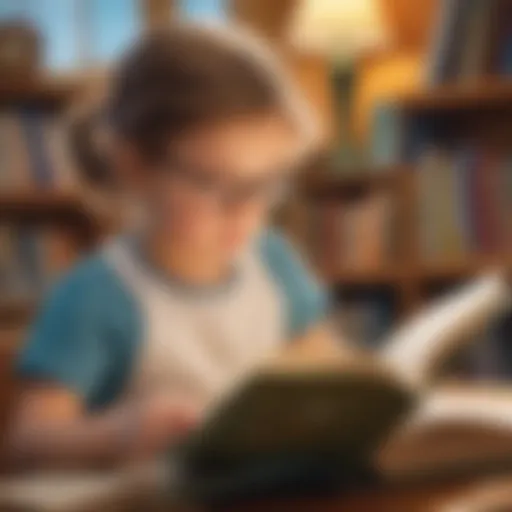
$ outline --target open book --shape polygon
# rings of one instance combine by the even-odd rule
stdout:
[[[462,476],[488,472],[490,470],[512,470],[512,390],[499,385],[453,385],[446,385],[427,394],[415,412],[399,427],[393,431],[376,456],[377,464],[388,481],[410,482],[432,477]]]
[[[299,471],[317,471],[319,466],[328,466],[345,479],[358,479],[369,472],[384,472],[389,477],[409,472],[415,460],[421,461],[424,469],[447,462],[440,459],[418,458],[417,449],[425,443],[414,444],[422,425],[428,426],[441,419],[471,421],[486,409],[482,399],[473,407],[462,401],[457,414],[453,399],[444,395],[435,402],[430,387],[440,364],[476,330],[506,310],[510,304],[508,285],[499,275],[481,278],[437,302],[404,325],[385,342],[381,351],[375,354],[320,354],[316,357],[298,352],[278,357],[245,378],[209,411],[203,423],[173,455],[173,462],[183,469],[175,482],[177,491],[191,492],[194,496],[228,494],[261,489],[282,477],[300,478]],[[10,497],[11,503],[43,510],[83,510],[86,504],[104,502],[105,497],[136,488],[132,473],[115,476],[69,474],[60,478],[54,475],[41,475],[31,478],[0,481],[0,507],[3,498]],[[488,418],[502,421],[500,406],[496,405],[489,411]],[[512,430],[512,405],[511,412],[503,421]]]
[[[480,278],[438,301],[402,326],[386,340],[378,353],[361,355],[318,357],[282,357],[262,367],[224,398],[210,413],[202,425],[189,439],[180,454],[188,470],[187,479],[199,475],[207,482],[213,474],[218,481],[229,481],[229,474],[241,480],[246,477],[248,487],[261,485],[270,468],[277,472],[283,461],[293,461],[292,465],[283,464],[294,472],[298,466],[330,464],[344,477],[360,479],[362,474],[385,472],[397,474],[402,470],[410,470],[411,459],[391,457],[392,447],[384,454],[382,446],[412,418],[429,405],[426,400],[438,369],[477,330],[510,307],[509,287],[498,274]],[[496,409],[490,418],[500,416]],[[422,422],[418,415],[417,424]]]

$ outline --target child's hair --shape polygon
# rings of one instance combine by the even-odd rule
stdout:
[[[231,31],[187,25],[177,25],[147,35],[128,52],[115,72],[101,113],[90,113],[86,116],[79,116],[73,126],[71,141],[80,166],[88,178],[98,184],[107,184],[109,179],[106,163],[95,143],[100,126],[106,126],[108,131],[133,145],[149,164],[163,157],[168,143],[188,130],[224,119],[264,112],[280,111],[298,125],[298,129],[309,129],[308,139],[312,140],[312,119],[305,120],[302,116],[309,116],[296,91],[286,77],[272,54],[260,41],[241,31]]]

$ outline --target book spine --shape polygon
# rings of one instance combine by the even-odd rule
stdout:
[[[500,62],[499,68],[499,72],[501,75],[508,76],[512,75],[512,33],[508,33],[503,43],[502,56]]]
[[[51,187],[54,181],[51,166],[45,146],[44,142],[42,120],[40,114],[31,110],[25,109],[21,111],[21,120],[27,144],[31,165],[32,174],[35,185],[47,188]]]
[[[7,189],[21,189],[30,187],[32,184],[29,173],[29,163],[27,146],[19,116],[15,111],[7,113],[4,119],[5,127],[5,145],[8,149],[7,165],[5,171],[5,184]]]
[[[512,158],[510,155],[506,155],[503,162],[502,173],[503,184],[502,197],[504,208],[503,228],[505,233],[505,243],[507,252],[512,252]]]
[[[434,29],[431,38],[431,44],[430,55],[427,60],[427,65],[426,80],[427,85],[435,86],[443,82],[445,77],[449,52],[452,45],[457,21],[457,14],[460,7],[460,0],[441,0],[439,11],[439,18],[434,25]]]
[[[489,3],[492,10],[491,15],[491,21],[492,31],[490,32],[488,53],[486,61],[486,75],[495,76],[503,73],[502,68],[503,68],[504,54],[511,31],[510,21],[512,14],[512,5],[509,0],[496,0]]]
[[[45,131],[48,150],[51,160],[55,176],[56,187],[65,190],[71,190],[78,185],[77,180],[78,175],[74,161],[70,153],[66,138],[64,121],[57,117],[53,117],[46,120]]]
[[[465,148],[462,153],[461,158],[461,180],[460,185],[461,189],[462,203],[461,207],[462,209],[461,214],[463,231],[463,235],[465,242],[466,251],[470,253],[474,252],[477,248],[477,244],[473,222],[473,217],[472,213],[473,209],[472,196],[472,183],[474,167],[474,150],[472,149]]]
[[[403,122],[401,110],[394,103],[384,103],[377,106],[373,111],[371,131],[371,158],[372,164],[379,168],[385,168],[400,164],[403,150],[402,146],[403,136]]]
[[[420,251],[423,259],[430,260],[433,251],[434,239],[434,229],[432,213],[431,196],[432,169],[431,165],[434,158],[432,151],[425,151],[419,160],[416,176],[419,215]]]
[[[479,0],[473,0],[468,7],[468,17],[465,38],[466,44],[463,45],[460,65],[459,68],[459,79],[465,83],[472,83],[478,80],[485,73],[487,57],[489,50],[489,42],[491,35],[491,31],[493,7],[493,2],[487,2]]]
[[[8,122],[7,115],[3,112],[0,116],[0,187],[3,191],[8,185],[9,171],[9,163],[10,151],[7,143],[8,131]]]

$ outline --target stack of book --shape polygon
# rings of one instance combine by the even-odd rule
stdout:
[[[76,258],[76,245],[71,234],[63,229],[56,227],[39,228],[31,227],[17,227],[3,224],[0,228],[0,296],[4,299],[33,299],[41,295],[58,275],[68,267]]]
[[[312,248],[313,260],[325,273],[334,273],[342,271],[351,272],[363,272],[382,268],[390,261],[394,247],[394,205],[391,196],[386,193],[377,193],[353,202],[344,203],[335,201],[322,203],[312,212],[307,244]]]
[[[508,0],[442,0],[439,19],[432,35],[432,44],[429,61],[427,65],[427,81],[429,85],[438,85],[452,82],[461,83],[470,83],[490,75],[504,76],[512,73],[512,23],[510,22],[512,13],[512,2]]]
[[[420,156],[417,174],[418,201],[420,228],[420,245],[423,259],[429,261],[461,260],[469,254],[495,255],[504,253],[511,247],[512,197],[512,156],[469,146],[449,151],[436,148],[428,149]]]
[[[64,123],[61,117],[42,110],[27,108],[5,110],[0,112],[0,190],[4,192],[31,189],[69,190],[75,185],[77,175],[68,148]]]

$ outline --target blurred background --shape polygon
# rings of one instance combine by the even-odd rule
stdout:
[[[495,266],[512,266],[512,81],[512,0],[0,0],[0,372],[2,378],[44,291],[68,266],[111,232],[116,222],[102,205],[100,186],[82,176],[66,144],[67,112],[95,98],[112,63],[142,31],[167,24],[172,19],[204,19],[223,24],[235,19],[251,26],[271,41],[318,115],[322,129],[322,147],[299,177],[297,191],[274,220],[292,237],[343,306],[336,313],[336,321],[349,339],[373,348],[394,325],[458,283]],[[475,336],[474,344],[446,370],[448,378],[503,380],[512,378],[511,320],[506,318]],[[9,394],[4,384],[1,396]]]

